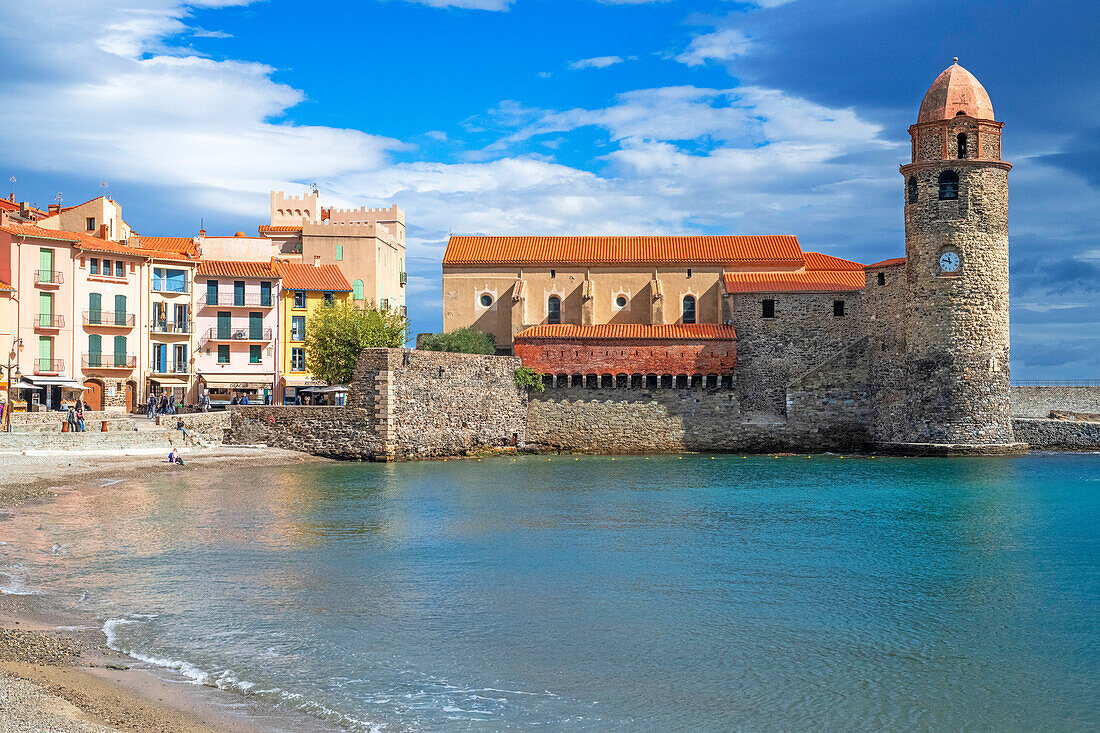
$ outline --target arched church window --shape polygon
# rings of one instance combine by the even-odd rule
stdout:
[[[953,200],[958,199],[959,193],[959,178],[957,172],[949,170],[940,174],[938,178],[939,188],[939,200]]]
[[[918,183],[915,176],[911,176],[908,180],[908,203],[913,204],[917,203],[918,199]]]
[[[688,324],[692,324],[696,323],[696,299],[692,296],[689,295],[684,297],[683,302],[683,323]]]
[[[548,300],[548,311],[547,320],[549,324],[561,324],[561,299],[557,296],[551,296]]]
[[[964,159],[968,157],[968,152],[967,137],[966,133],[961,133],[957,135],[957,150],[959,159]]]

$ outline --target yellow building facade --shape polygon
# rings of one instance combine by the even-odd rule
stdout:
[[[354,289],[337,265],[329,265],[277,262],[275,268],[282,279],[280,304],[278,345],[279,385],[276,394],[283,404],[295,404],[303,389],[325,385],[308,372],[306,365],[305,326],[310,315],[324,304],[350,300]]]

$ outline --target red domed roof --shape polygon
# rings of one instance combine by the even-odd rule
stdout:
[[[959,65],[956,57],[953,64],[939,75],[926,94],[921,104],[917,119],[917,123],[950,119],[961,113],[980,119],[995,120],[992,104],[988,94],[979,81],[968,71]]]

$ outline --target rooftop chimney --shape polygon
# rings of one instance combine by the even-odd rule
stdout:
[[[321,255],[314,255],[314,267],[320,267],[321,265]]]
[[[14,203],[15,199],[14,191],[9,194],[9,201]]]
[[[48,213],[50,215],[59,213],[61,208],[59,203],[52,203],[48,205]]]
[[[206,235],[206,230],[204,229],[200,229],[199,232],[199,237],[205,237]]]
[[[108,223],[104,223],[99,226],[97,235],[100,239],[107,240],[108,238]]]

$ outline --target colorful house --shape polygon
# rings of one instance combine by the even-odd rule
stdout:
[[[352,297],[353,287],[336,264],[322,265],[316,260],[314,265],[297,263],[277,262],[275,268],[281,278],[282,292],[279,329],[280,333],[280,379],[277,393],[282,399],[283,404],[293,404],[301,389],[324,384],[312,376],[306,368],[305,329],[307,319],[315,310],[325,304],[348,300]]]
[[[140,236],[140,245],[151,253],[148,287],[150,302],[150,319],[148,324],[149,362],[144,365],[147,392],[157,396],[165,392],[176,395],[177,400],[185,404],[195,404],[197,400],[195,385],[195,360],[196,346],[194,274],[198,264],[195,239],[188,237],[170,237]]]
[[[262,403],[272,399],[277,377],[278,302],[280,295],[280,277],[269,262],[205,260],[197,265],[195,277],[197,293],[195,325],[197,349],[194,366],[198,382],[196,389],[207,391],[213,404],[228,404],[234,396],[247,397],[250,403]]]

